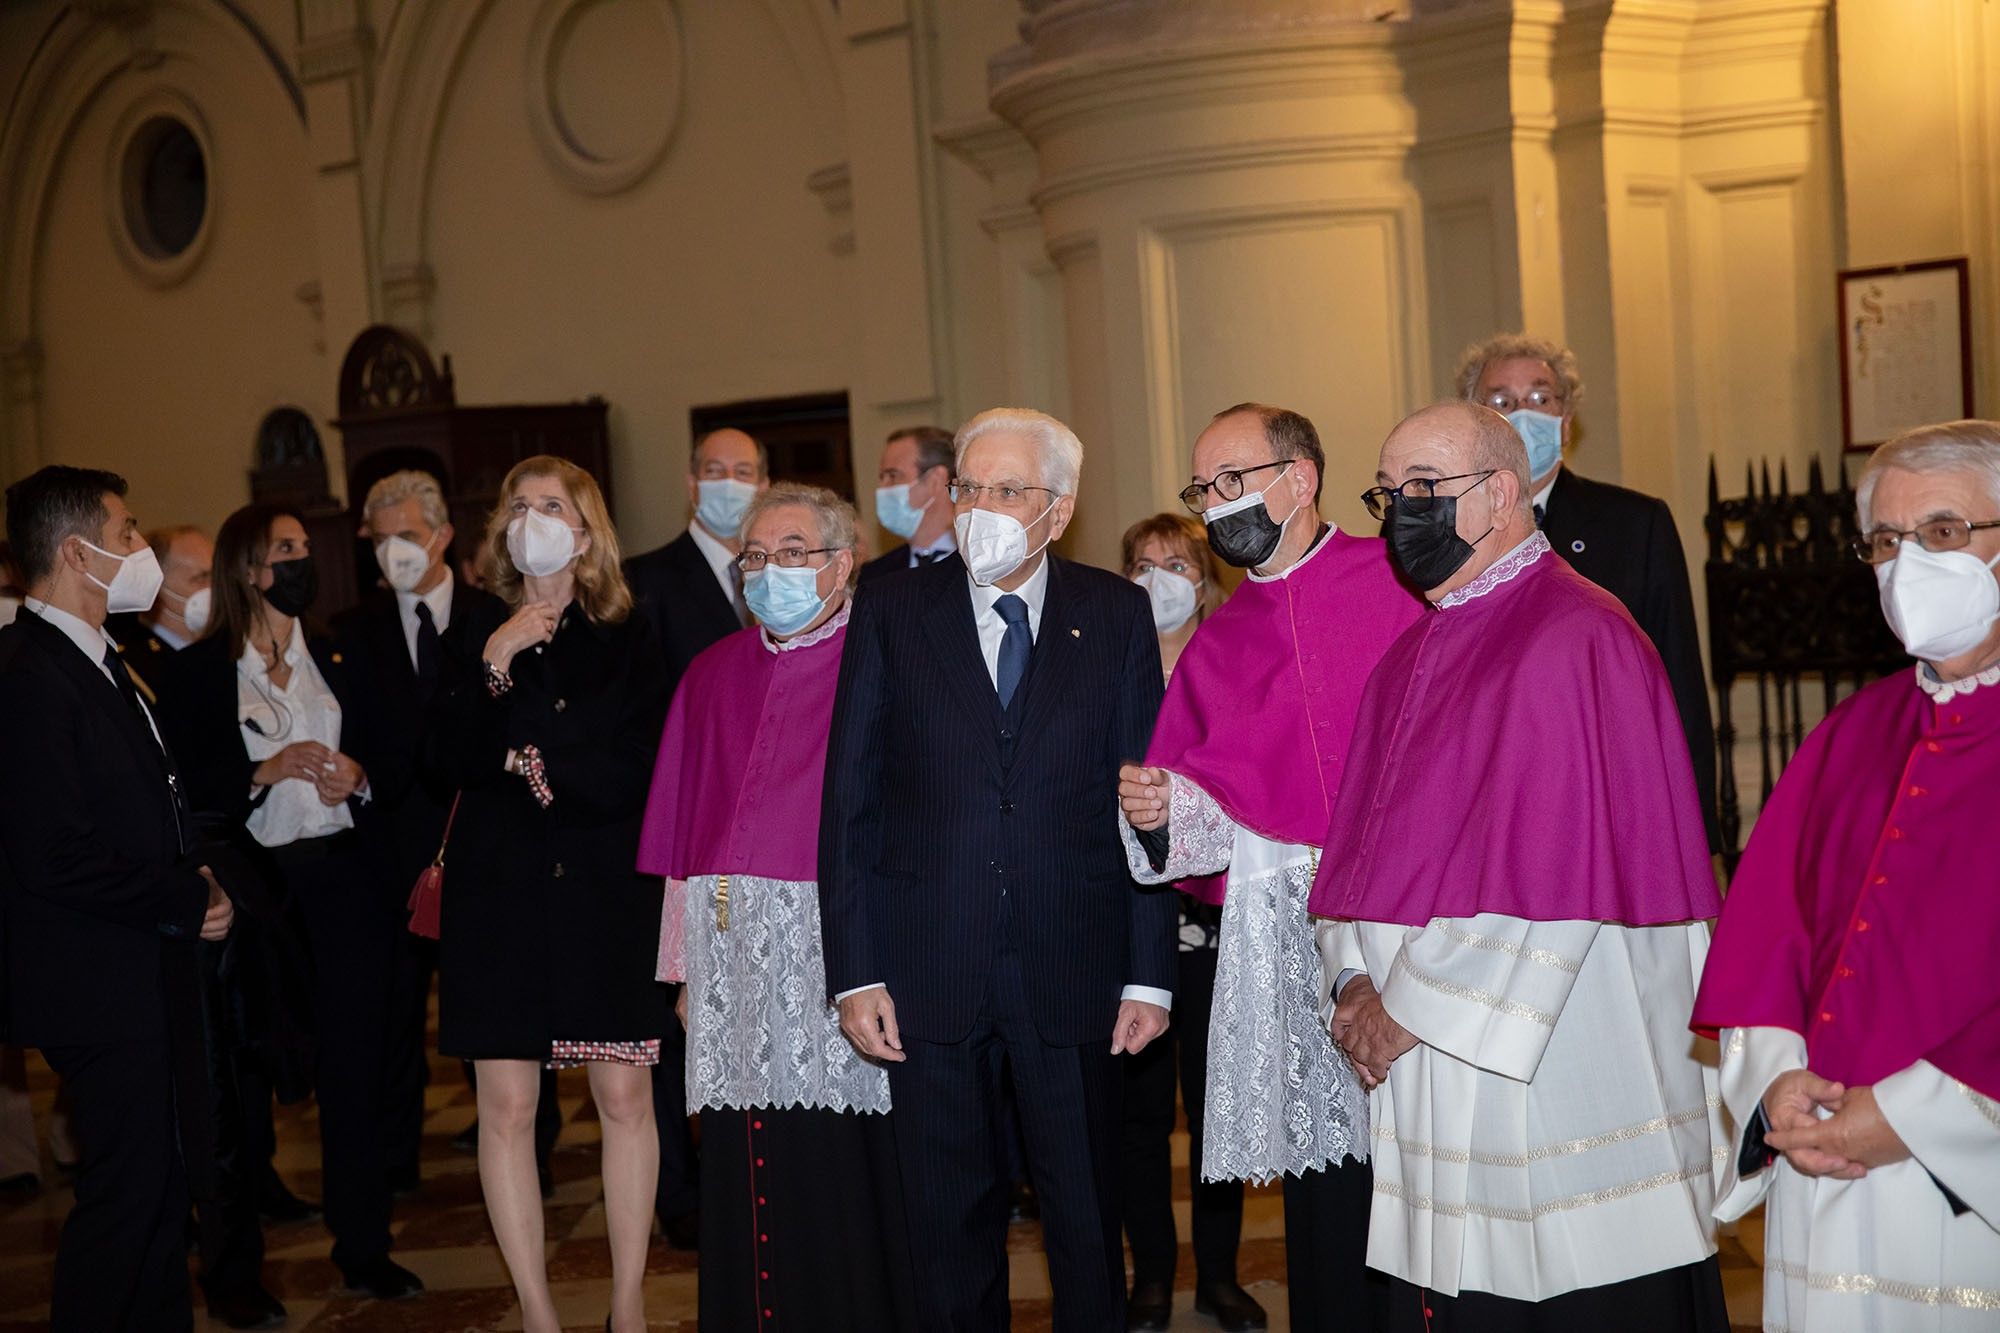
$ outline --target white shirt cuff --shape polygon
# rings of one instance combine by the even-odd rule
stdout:
[[[1171,1011],[1172,1003],[1172,992],[1162,989],[1134,984],[1126,986],[1121,993],[1121,1001],[1137,1001],[1151,1004]]]
[[[851,996],[873,989],[885,989],[886,983],[877,982],[854,988],[837,993],[833,999],[836,1004]]]

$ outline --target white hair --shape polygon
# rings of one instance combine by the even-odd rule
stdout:
[[[739,529],[739,539],[746,538],[752,526],[765,514],[774,509],[790,507],[802,508],[813,515],[820,546],[830,551],[846,551],[858,555],[857,519],[854,507],[830,490],[816,486],[782,481],[774,483],[750,501]],[[852,587],[858,575],[858,560],[847,585]]]
[[[1914,473],[1966,472],[1981,478],[1990,501],[2000,509],[2000,421],[1969,419],[1918,427],[1905,432],[1879,447],[1869,459],[1856,485],[1858,515],[1863,532],[1871,526],[1872,495],[1882,474],[1891,469]],[[1965,515],[1968,520],[1979,521],[1980,515]]]
[[[448,520],[448,511],[438,480],[428,472],[410,469],[391,473],[375,482],[368,492],[363,506],[364,517],[369,518],[378,510],[416,499],[426,524],[434,529],[442,528]]]
[[[1466,348],[1461,354],[1455,371],[1454,382],[1457,396],[1465,401],[1476,402],[1478,385],[1486,366],[1495,361],[1521,358],[1540,361],[1548,365],[1562,388],[1565,412],[1573,407],[1583,394],[1583,384],[1579,376],[1577,361],[1570,349],[1551,340],[1533,337],[1525,333],[1508,332],[1496,335]]]
[[[1034,409],[1004,407],[986,410],[976,415],[961,426],[954,439],[954,467],[962,467],[964,455],[971,444],[985,435],[1004,432],[1026,436],[1033,442],[1041,462],[1044,484],[1059,495],[1075,495],[1079,485],[1083,446],[1074,432],[1060,420]]]

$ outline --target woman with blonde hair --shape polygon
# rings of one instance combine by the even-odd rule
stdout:
[[[1170,679],[1179,656],[1203,620],[1220,606],[1225,596],[1222,565],[1209,546],[1204,525],[1189,516],[1164,511],[1132,523],[1122,538],[1122,568],[1125,576],[1147,590],[1160,643],[1163,673]]]
[[[548,1285],[533,1136],[541,1068],[585,1066],[603,1130],[602,1173],[614,1280],[610,1328],[629,1333],[644,1328],[643,1289],[658,1160],[650,1081],[667,1015],[663,989],[652,979],[663,892],[661,880],[634,872],[642,813],[667,703],[662,655],[646,619],[636,616],[620,568],[619,546],[599,487],[589,473],[564,459],[540,455],[517,464],[507,476],[481,552],[483,583],[504,605],[474,613],[426,745],[427,762],[461,791],[448,846],[440,928],[440,1051],[474,1061],[477,1072],[480,1177],[491,1223],[510,1270],[528,1333],[553,1333],[560,1325]]]

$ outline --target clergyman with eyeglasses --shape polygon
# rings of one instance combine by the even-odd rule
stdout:
[[[1146,592],[1117,574],[1073,563],[1050,552],[1075,513],[1083,447],[1068,426],[1040,412],[1002,407],[977,415],[957,432],[953,497],[958,554],[874,583],[854,603],[833,707],[817,858],[827,987],[850,1042],[887,1067],[924,1330],[1007,1326],[1006,1173],[995,1147],[999,1060],[1008,1060],[1039,1206],[1058,1328],[1122,1328],[1125,1278],[1117,1191],[1120,1052],[1141,1050],[1165,1030],[1177,974],[1173,895],[1131,884],[1118,828],[1118,767],[1144,754],[1163,692],[1157,637]]]
[[[1344,534],[1319,516],[1325,454],[1311,420],[1283,408],[1248,402],[1218,412],[1194,443],[1184,503],[1205,522],[1212,550],[1249,574],[1232,599],[1204,623],[1182,654],[1144,763],[1123,769],[1120,789],[1130,868],[1143,883],[1174,883],[1222,906],[1200,1168],[1204,1181],[1283,1179],[1290,1326],[1297,1331],[1343,1330],[1368,1321],[1363,1247],[1370,1197],[1365,1096],[1319,1013],[1326,992],[1305,907],[1365,682],[1390,645],[1425,612],[1421,601],[1400,582],[1381,539]],[[1233,1282],[1197,1285],[1196,1300],[1228,1329],[1264,1327]],[[1171,1286],[1142,1271],[1132,1294],[1133,1328],[1165,1329],[1171,1315]]]
[[[1388,1329],[1589,1328],[1635,1333],[1723,1333],[1728,1327],[1713,1232],[1714,1072],[1700,1064],[1685,1025],[1719,899],[1673,697],[1657,654],[1618,601],[1557,558],[1533,520],[1527,450],[1504,416],[1475,404],[1449,401],[1414,414],[1390,433],[1365,503],[1385,520],[1391,556],[1434,607],[1396,641],[1367,683],[1309,907],[1318,918],[1323,968],[1339,989],[1331,1030],[1372,1091],[1374,1188],[1367,1263],[1391,1279]]]
[[[1713,718],[1685,555],[1670,508],[1660,499],[1624,487],[1584,477],[1565,464],[1583,391],[1574,353],[1552,340],[1511,333],[1497,335],[1463,352],[1454,381],[1456,396],[1500,412],[1522,437],[1529,457],[1529,488],[1536,519],[1557,554],[1588,579],[1616,595],[1658,650],[1671,683],[1694,770],[1711,852],[1721,850]]]
[[[1884,616],[1917,664],[1869,685],[1841,704],[1804,740],[1762,811],[1734,880],[1693,1017],[1702,1029],[1722,1029],[1722,1089],[1735,1130],[1719,1216],[1729,1221],[1765,1204],[1765,1326],[1823,1330],[1990,1327],[2000,1306],[2000,986],[2000,883],[1992,832],[2000,760],[2000,422],[1967,420],[1915,429],[1877,449],[1858,481],[1859,555],[1874,567]]]

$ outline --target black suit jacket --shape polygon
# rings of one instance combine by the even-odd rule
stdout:
[[[1720,850],[1716,780],[1716,743],[1688,572],[1672,514],[1665,502],[1629,489],[1581,477],[1563,467],[1545,503],[1543,529],[1554,549],[1587,579],[1617,596],[1658,650],[1672,686],[1692,760],[1711,851]]]
[[[372,812],[383,824],[392,883],[406,890],[437,852],[455,789],[445,775],[426,771],[418,764],[424,735],[432,724],[433,704],[452,663],[481,652],[484,643],[467,644],[468,626],[475,620],[506,619],[501,603],[490,594],[458,582],[453,589],[450,621],[441,634],[441,678],[427,687],[418,677],[404,632],[397,596],[380,591],[334,619],[332,648],[342,657],[341,670],[349,689],[344,706],[342,749],[356,758],[369,776]]]
[[[899,544],[890,550],[873,558],[861,565],[857,575],[857,586],[868,583],[888,575],[910,570],[908,544]]]
[[[25,609],[0,635],[0,729],[6,737],[0,782],[0,921],[4,921],[4,979],[0,1002],[11,1041],[44,1047],[155,1039],[167,1035],[170,1008],[193,994],[174,983],[194,980],[194,947],[209,897],[179,798],[172,761],[108,679],[61,631]]]
[[[714,643],[743,627],[735,608],[724,593],[691,532],[685,532],[664,547],[630,558],[623,567],[639,611],[651,624],[665,658],[669,699],[693,658]]]
[[[155,706],[172,691],[174,674],[181,651],[165,641],[151,628],[134,617],[111,617],[104,627],[118,645],[122,661],[138,682],[142,695],[147,696],[148,706]]]
[[[1163,693],[1157,639],[1144,593],[1117,576],[1051,556],[1047,597],[1031,663],[1010,716],[1002,713],[981,653],[965,566],[955,556],[882,583],[856,601],[843,655],[828,750],[818,857],[828,993],[886,983],[903,1033],[928,1041],[961,1041],[977,1018],[1002,926],[1002,890],[1009,896],[1030,1007],[1042,1039],[1062,1046],[1107,1040],[1126,984],[1175,988],[1175,909],[1171,892],[1140,889],[1130,880],[1118,828],[1117,769],[1143,756]]]

